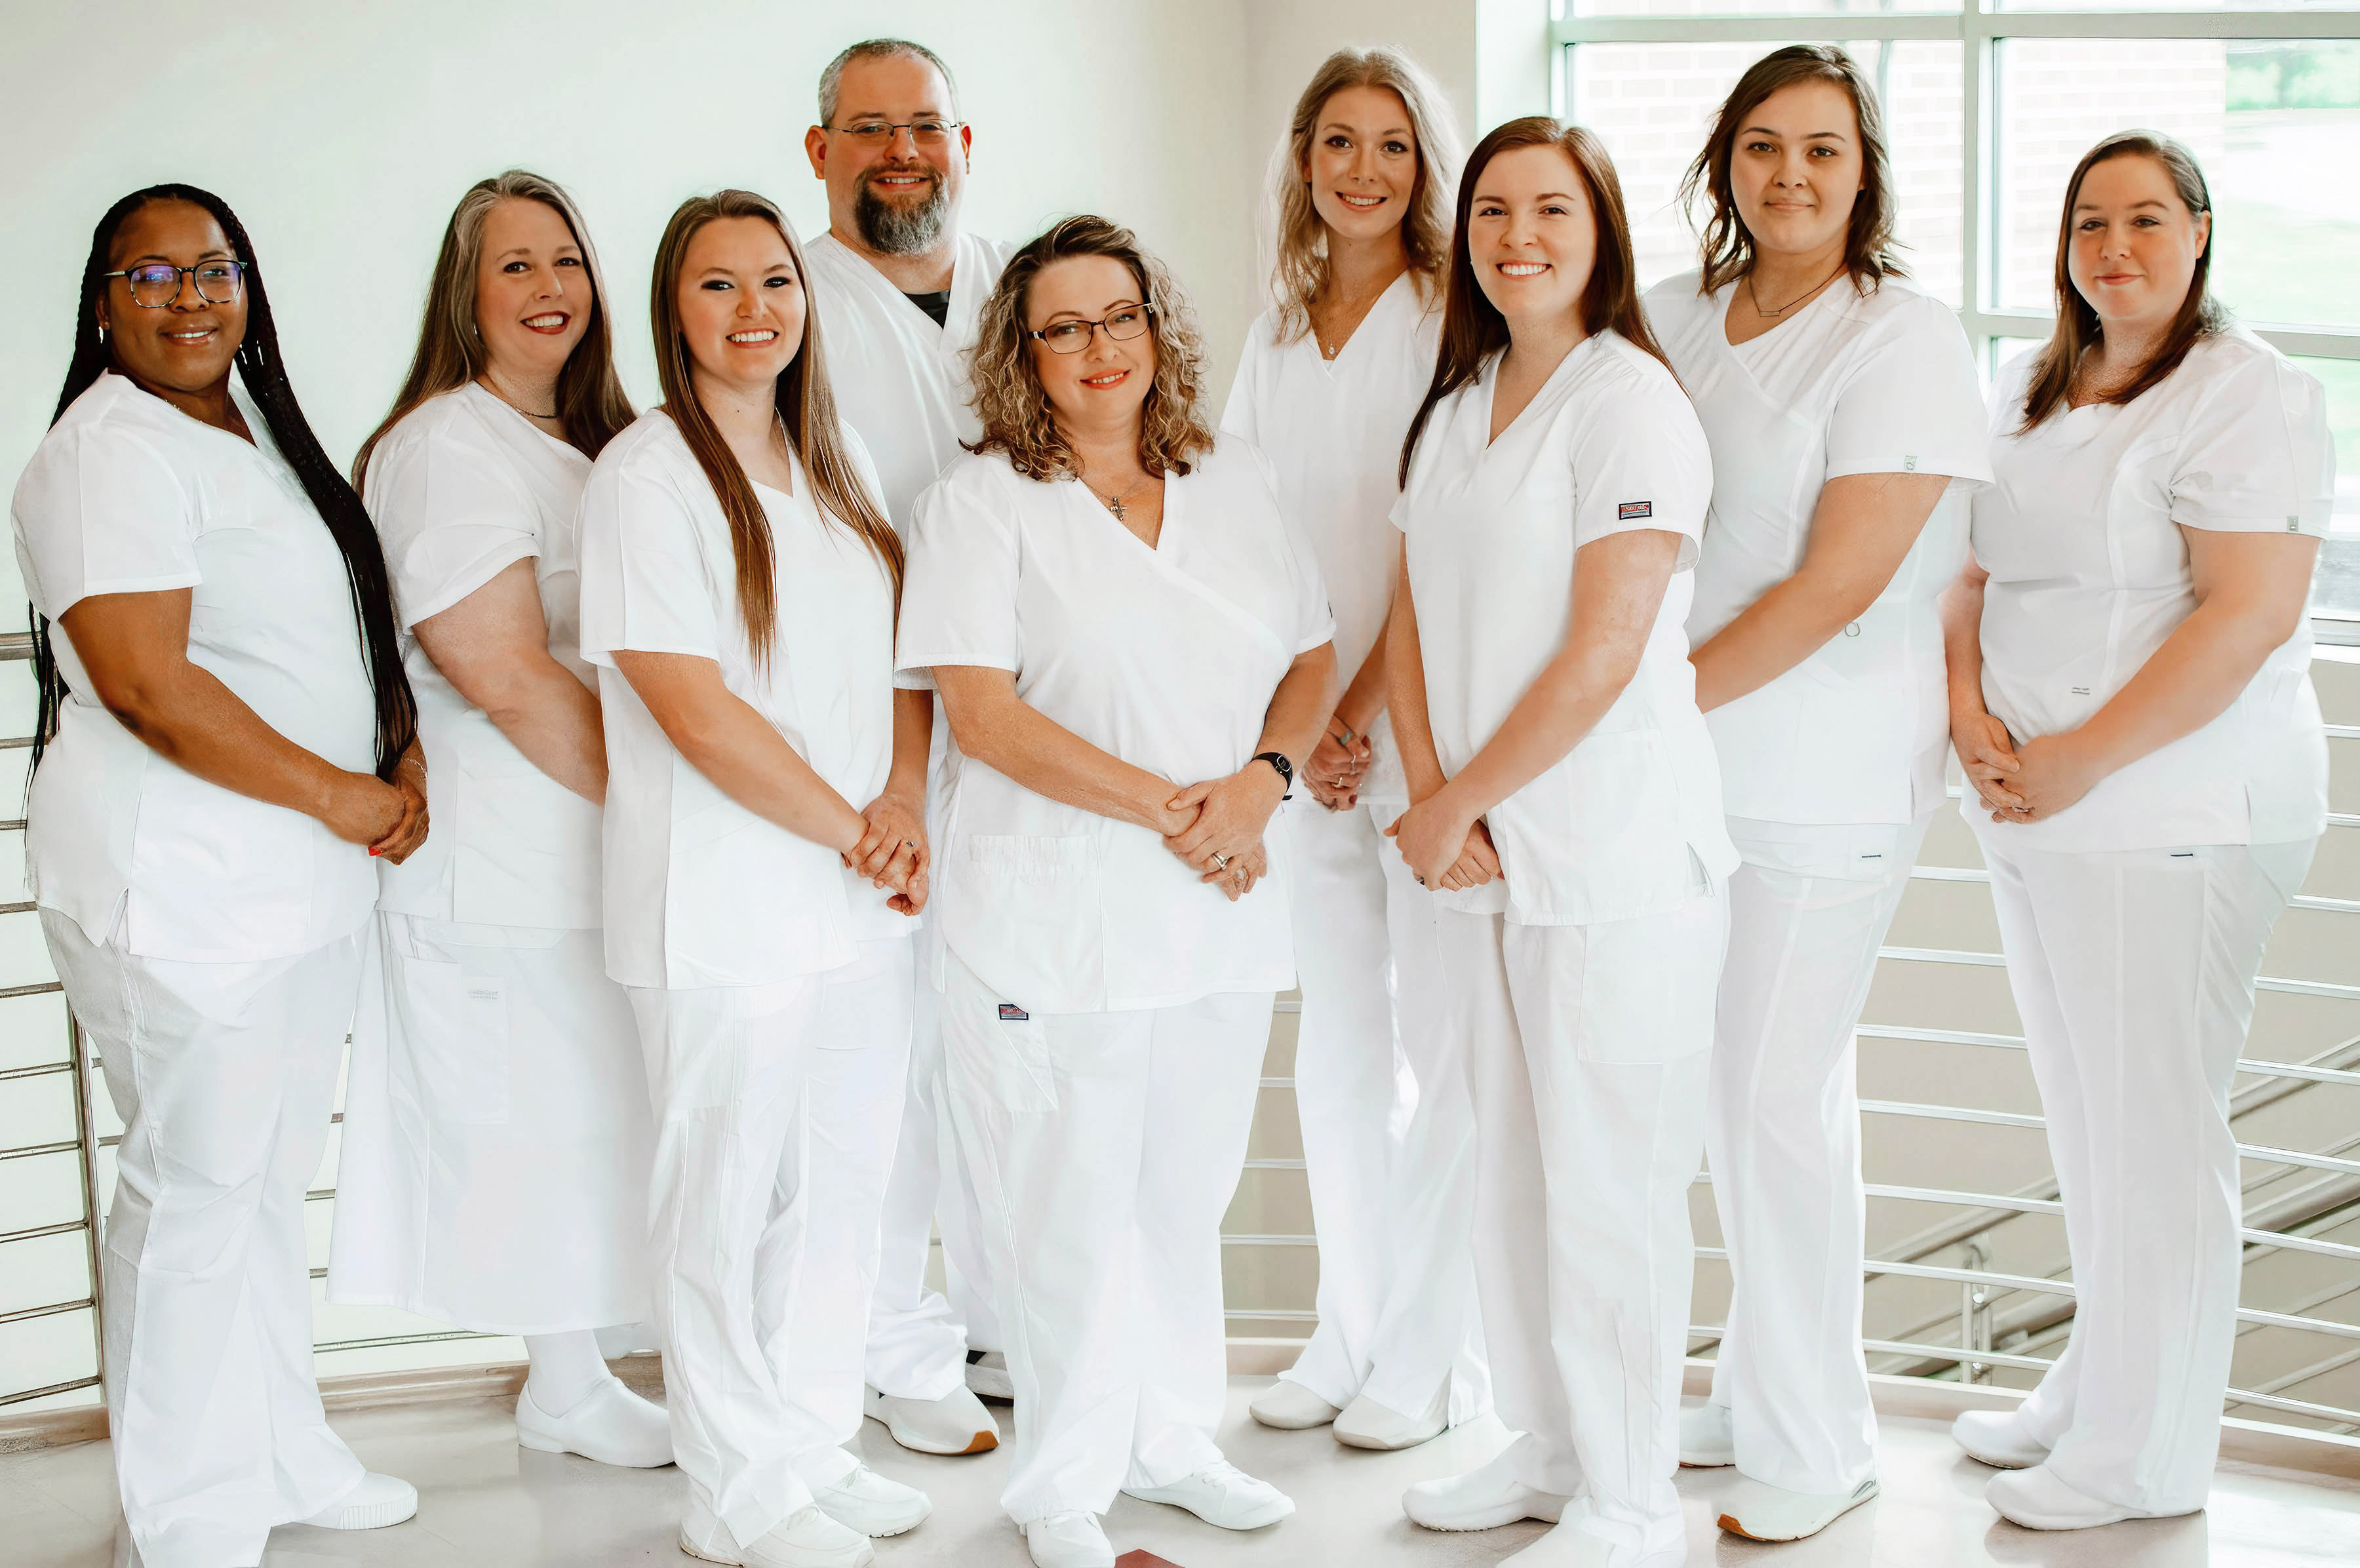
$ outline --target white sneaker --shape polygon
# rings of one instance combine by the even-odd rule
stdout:
[[[1014,1396],[1013,1387],[1003,1352],[969,1350],[965,1379],[969,1389],[980,1397],[1012,1402]]]
[[[1424,1412],[1416,1416],[1404,1415],[1361,1394],[1333,1421],[1333,1434],[1339,1443],[1366,1450],[1396,1451],[1419,1445],[1448,1431],[1447,1412],[1450,1386],[1447,1377]]]
[[[1734,1465],[1732,1420],[1729,1407],[1717,1405],[1709,1401],[1699,1406],[1681,1408],[1678,1420],[1678,1464],[1683,1467],[1721,1467]]]
[[[530,1385],[519,1394],[515,1412],[519,1445],[535,1451],[575,1454],[602,1464],[628,1467],[659,1467],[674,1462],[667,1411],[637,1395],[610,1373],[563,1415],[550,1415],[532,1399]]]
[[[866,1536],[836,1522],[813,1504],[788,1517],[754,1542],[741,1548],[716,1516],[701,1488],[693,1485],[677,1540],[681,1551],[688,1555],[737,1568],[867,1568],[875,1561],[875,1550]]]
[[[2002,1517],[2024,1528],[2045,1530],[2064,1530],[2099,1527],[2128,1519],[2161,1518],[2199,1511],[2195,1508],[2156,1511],[2112,1503],[2083,1495],[2056,1476],[2044,1464],[1995,1475],[1986,1486],[1986,1498]]]
[[[869,1538],[897,1536],[914,1528],[930,1515],[934,1505],[926,1493],[880,1475],[863,1463],[831,1486],[813,1487],[814,1502],[829,1519]]]
[[[1036,1568],[1113,1568],[1115,1554],[1096,1516],[1086,1511],[1059,1512],[1027,1523],[1022,1527],[1031,1558]]]
[[[872,1388],[867,1389],[867,1416],[883,1423],[896,1443],[906,1449],[933,1454],[959,1455],[988,1452],[999,1446],[1000,1434],[996,1421],[972,1389],[962,1384],[939,1399],[925,1400],[888,1396]]]
[[[1127,1496],[1184,1508],[1208,1524],[1232,1530],[1254,1530],[1277,1522],[1295,1512],[1295,1502],[1269,1484],[1247,1475],[1222,1460],[1167,1486],[1144,1488],[1124,1487]]]
[[[1339,1410],[1302,1385],[1282,1377],[1250,1402],[1250,1414],[1261,1425],[1279,1430],[1306,1430],[1335,1421]]]
[[[1814,1535],[1849,1510],[1875,1497],[1879,1492],[1878,1479],[1872,1475],[1849,1493],[1812,1494],[1785,1489],[1743,1476],[1717,1520],[1721,1530],[1744,1538],[1765,1541],[1788,1541]]]
[[[418,1510],[418,1495],[413,1485],[396,1477],[373,1472],[365,1474],[359,1483],[336,1502],[300,1522],[315,1528],[352,1530],[385,1528],[413,1519]]]
[[[1404,1511],[1412,1521],[1426,1529],[1448,1531],[1484,1530],[1530,1518],[1557,1523],[1570,1498],[1528,1486],[1516,1477],[1513,1462],[1505,1453],[1475,1471],[1414,1484],[1404,1493]]]
[[[2040,1465],[2048,1458],[2049,1450],[2023,1433],[2017,1411],[1970,1410],[1954,1419],[1950,1431],[1955,1443],[1970,1456],[2000,1469],[2022,1469]]]

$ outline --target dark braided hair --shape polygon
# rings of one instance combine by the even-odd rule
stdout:
[[[191,186],[169,182],[135,191],[111,205],[96,225],[81,284],[73,353],[51,425],[112,365],[111,353],[97,325],[97,304],[105,285],[117,230],[130,215],[150,202],[178,201],[202,207],[216,220],[244,270],[248,324],[233,361],[276,446],[330,532],[344,559],[375,699],[377,774],[387,782],[417,735],[417,706],[399,659],[388,572],[377,534],[356,493],[325,455],[298,403],[285,372],[268,296],[247,233],[221,197]],[[40,698],[34,746],[34,765],[55,735],[67,690],[56,662],[49,620],[34,616],[35,661]]]

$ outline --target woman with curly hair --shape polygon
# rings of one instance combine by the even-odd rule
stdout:
[[[1274,992],[1295,984],[1284,855],[1272,819],[1334,705],[1333,628],[1312,548],[1282,517],[1268,466],[1255,449],[1205,424],[1200,339],[1169,278],[1124,228],[1087,215],[1064,221],[1017,252],[985,308],[972,372],[983,438],[918,500],[914,516],[897,663],[933,674],[959,753],[945,805],[936,903],[945,951],[938,975],[949,1094],[985,1223],[1017,1414],[1005,1506],[1042,1568],[1110,1568],[1115,1556],[1097,1519],[1120,1489],[1239,1530],[1272,1524],[1294,1510],[1289,1498],[1228,1465],[1212,1439],[1226,1397],[1218,1226],[1241,1168]]]

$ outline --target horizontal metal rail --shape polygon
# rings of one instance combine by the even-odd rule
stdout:
[[[1309,1235],[1263,1234],[1224,1234],[1220,1239],[1222,1246],[1259,1247],[1317,1247],[1317,1237]]]
[[[102,1380],[96,1374],[34,1388],[0,1395],[0,1408],[42,1398],[99,1387]]]
[[[0,1314],[0,1324],[59,1315],[94,1307],[94,1297],[87,1296],[79,1300],[21,1309]]]
[[[2045,1129],[2046,1122],[2042,1116],[1973,1108],[1863,1099],[1858,1105],[1863,1115],[1884,1115],[1999,1126],[2026,1129]],[[2360,1175],[2360,1162],[2330,1156],[2241,1143],[2235,1146],[2240,1159],[2332,1171],[2342,1174]]]
[[[1909,875],[1915,880],[1988,885],[1990,878],[1988,871],[1981,868],[1927,865],[1921,864],[1913,867]],[[2309,895],[2296,895],[2289,901],[2291,908],[2338,913],[2360,913],[2360,899],[2347,899]]]

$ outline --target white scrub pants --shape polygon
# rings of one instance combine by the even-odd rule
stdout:
[[[483,1333],[537,1335],[638,1323],[647,1315],[646,1204],[653,1138],[643,1057],[626,991],[605,975],[601,931],[459,924],[388,912],[383,916],[384,1007],[363,1008],[348,1079],[329,1286],[332,1301],[388,1305]]]
[[[1437,917],[1446,973],[1462,1008],[1480,1155],[1473,1247],[1498,1417],[1521,1434],[1512,1446],[1519,1480],[1576,1499],[1591,1532],[1643,1551],[1667,1551],[1682,1538],[1680,1505],[1672,1482],[1693,1261],[1687,1192],[1699,1168],[1716,988],[1727,930],[1725,894],[1712,888],[1671,912],[1582,926],[1530,926],[1444,909]]]
[[[943,1029],[953,1113],[981,1209],[1014,1396],[1014,1435],[1002,1507],[1020,1524],[1067,1510],[1105,1513],[1121,1487],[1166,1486],[1222,1459],[1213,1435],[1226,1408],[1227,1378],[1219,1227],[1242,1169],[1272,1013],[1272,993],[1223,993],[1182,1005],[1142,1010],[1028,1017],[992,992],[953,954],[946,959]]]
[[[2014,993],[2025,1029],[2062,1197],[2077,1300],[2069,1345],[2020,1410],[2026,1434],[2052,1448],[2047,1468],[2079,1493],[2109,1502],[2170,1515],[2203,1507],[2217,1455],[2241,1275],[2239,1163],[2226,1111],[2234,1062],[2245,1046],[2263,952],[2275,923],[2306,873],[2316,842],[2086,853],[2014,849],[1995,824],[1982,838]]]
[[[862,1360],[878,1257],[880,1212],[905,1096],[912,966],[910,937],[864,942],[852,964],[775,985],[628,991],[645,1050],[659,1127],[650,1208],[654,1321],[662,1333],[667,1399],[676,1460],[738,1541],[752,1541],[811,1502],[811,1489],[842,1479],[858,1463],[843,1447],[863,1421]]]
[[[1303,1004],[1295,1060],[1295,1091],[1318,1247],[1317,1329],[1292,1368],[1281,1375],[1340,1409],[1360,1394],[1400,1414],[1420,1415],[1449,1378],[1448,1419],[1457,1425],[1491,1407],[1469,1236],[1474,1192],[1474,1128],[1435,935],[1436,906],[1382,831],[1407,808],[1401,802],[1371,802],[1331,813],[1306,794],[1290,807],[1295,941]]]
[[[938,995],[924,975],[933,972],[936,955],[928,947],[940,939],[931,924],[913,938],[919,946],[909,1083],[896,1156],[885,1197],[878,1282],[869,1319],[865,1380],[886,1396],[933,1401],[964,1385],[967,1349],[1000,1350],[1003,1342],[991,1309],[990,1283],[981,1242],[979,1215],[947,1110]],[[929,1290],[925,1277],[936,1224],[943,1245],[946,1294]]]
[[[1798,1493],[1849,1494],[1874,1473],[1875,1422],[1860,1338],[1865,1227],[1854,1035],[1885,935],[1904,894],[1929,820],[1904,826],[1812,827],[1732,821],[1731,833],[1745,860],[1729,880],[1730,939],[1720,992],[1706,1142],[1734,1287],[1713,1377],[1712,1401],[1730,1410],[1738,1469],[1747,1476]]]
[[[49,953],[125,1126],[103,1254],[107,1405],[125,1522],[147,1568],[244,1568],[260,1561],[270,1528],[319,1512],[360,1483],[364,1467],[326,1423],[315,1382],[303,1206],[327,1140],[344,1044],[359,993],[366,930],[298,957],[239,964],[182,963],[130,956],[121,935],[93,945],[72,920],[46,908],[40,913]]]

